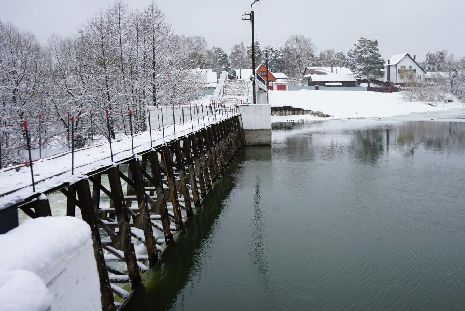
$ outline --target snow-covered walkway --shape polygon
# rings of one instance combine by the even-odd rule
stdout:
[[[76,150],[75,154],[74,169],[74,176],[71,171],[72,163],[72,156],[70,152],[60,154],[52,157],[39,160],[33,163],[34,176],[36,187],[36,194],[41,193],[66,183],[71,183],[81,179],[85,175],[100,168],[106,167],[112,165],[109,143],[105,143],[97,146]],[[134,150],[131,149],[131,136],[126,136],[117,140],[112,141],[112,146],[115,163],[122,161],[149,149],[169,142],[177,138],[199,130],[210,125],[218,123],[224,120],[237,115],[237,114],[225,110],[225,114],[211,115],[207,117],[175,125],[175,133],[172,125],[165,126],[164,131],[164,137],[162,130],[152,130],[152,143],[148,131],[134,136]],[[12,205],[34,195],[29,167],[22,166],[18,168],[7,168],[0,170],[0,210]]]

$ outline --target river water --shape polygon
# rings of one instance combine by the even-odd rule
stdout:
[[[146,289],[136,293],[126,310],[440,310],[465,310],[465,123],[456,122],[336,120],[318,123],[274,125],[272,148],[247,148],[207,199],[202,211],[194,218],[163,265],[150,271],[145,277]]]

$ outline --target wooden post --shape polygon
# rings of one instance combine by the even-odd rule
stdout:
[[[67,211],[66,215],[69,216],[75,217],[76,199],[76,190],[75,185],[71,185],[68,187],[67,206]]]
[[[208,165],[209,156],[208,149],[208,144],[205,138],[205,129],[202,129],[199,133],[199,138],[200,144],[197,146],[201,148],[199,151],[204,176],[205,184],[207,192],[211,191],[212,185],[212,181],[211,176]]]
[[[176,158],[176,168],[178,172],[179,176],[179,181],[178,190],[182,195],[184,199],[184,203],[187,215],[189,217],[193,216],[193,212],[191,204],[191,200],[188,187],[188,181],[186,177],[185,167],[186,167],[185,161],[183,156],[181,152],[180,141],[181,140],[177,140],[173,145],[174,151]]]
[[[80,207],[83,220],[87,222],[90,227],[93,241],[94,256],[97,264],[97,268],[99,276],[101,296],[102,310],[107,311],[115,311],[114,298],[104,257],[97,220],[93,207],[89,184],[87,180],[81,180],[76,184],[76,188],[80,204]]]
[[[114,202],[115,212],[117,218],[119,231],[117,236],[113,243],[116,248],[122,250],[124,254],[125,261],[127,265],[128,272],[132,287],[134,289],[142,286],[141,278],[138,267],[137,260],[131,238],[129,213],[125,204],[123,191],[119,174],[119,167],[111,167],[108,172],[108,177],[110,185],[111,193]]]
[[[156,202],[157,206],[152,206],[152,211],[160,214],[166,244],[169,245],[174,243],[173,237],[170,228],[170,221],[168,212],[166,204],[166,199],[165,194],[162,183],[161,176],[161,170],[158,158],[158,151],[151,151],[147,156],[150,164],[151,174],[152,179],[151,180],[155,189],[157,201]]]
[[[129,163],[130,170],[132,173],[132,180],[134,185],[134,189],[136,194],[138,205],[141,218],[141,228],[144,232],[145,243],[149,259],[149,263],[151,267],[155,265],[158,260],[158,256],[156,248],[156,242],[153,233],[150,217],[150,213],[147,207],[146,196],[144,185],[143,177],[140,165],[136,159],[132,159]]]
[[[206,197],[207,191],[206,192],[204,173],[203,167],[203,163],[201,160],[201,156],[199,144],[199,135],[197,131],[192,137],[192,149],[194,154],[194,158],[193,160],[194,166],[195,176],[197,176],[199,181],[199,187],[202,200]]]
[[[37,217],[47,217],[52,216],[51,210],[48,198],[47,197],[43,197],[41,196],[35,203],[35,213]]]
[[[192,194],[193,200],[195,206],[198,207],[200,206],[200,199],[199,195],[197,182],[195,173],[194,169],[194,165],[192,155],[192,135],[189,135],[184,141],[185,144],[183,146],[184,152],[186,159],[188,168],[187,170],[189,183],[191,187]]]
[[[177,189],[173,171],[172,154],[169,147],[164,147],[161,153],[162,153],[163,164],[168,183],[169,191],[169,197],[172,204],[176,227],[179,230],[183,229],[184,225],[183,223],[181,211],[179,207],[177,195]]]

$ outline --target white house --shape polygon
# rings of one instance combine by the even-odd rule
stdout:
[[[332,87],[330,86],[349,87],[355,87],[357,83],[353,73],[349,68],[343,67],[333,67],[306,67],[304,73],[303,77],[303,81],[306,85],[311,86],[325,86]]]
[[[389,59],[385,65],[384,82],[390,82],[396,84],[417,83],[425,80],[426,72],[418,63],[417,64],[415,54],[412,58],[407,52],[402,54],[394,55]]]

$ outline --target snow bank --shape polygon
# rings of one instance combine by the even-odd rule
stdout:
[[[4,311],[47,311],[51,306],[51,298],[47,288],[43,281],[38,276],[31,272],[20,270],[14,271],[0,271],[0,308]]]
[[[86,223],[74,217],[45,217],[30,220],[5,234],[0,236],[0,248],[2,252],[0,259],[0,270],[2,270],[4,283],[9,283],[9,287],[0,286],[0,296],[8,295],[11,288],[23,283],[25,277],[24,274],[12,273],[16,270],[24,270],[28,272],[27,277],[32,278],[31,274],[43,283],[33,280],[29,283],[38,294],[43,292],[42,285],[46,286],[51,298],[50,302],[53,309],[62,310],[101,310],[100,299],[100,291],[99,282],[93,250],[90,229]],[[11,297],[12,301],[21,300],[25,293],[20,289]],[[37,301],[47,302],[42,294],[37,298]],[[29,309],[33,310],[47,310],[45,309]],[[10,310],[24,310],[14,308]]]
[[[31,219],[20,226],[10,231],[4,235],[0,235],[0,249],[5,250],[0,257],[0,269],[5,270],[14,270],[27,268],[27,270],[38,273],[73,253],[75,249],[79,248],[88,243],[91,238],[90,228],[86,223],[73,217],[41,217],[43,218]]]
[[[425,103],[416,103],[404,101],[402,93],[381,93],[362,91],[355,91],[351,92],[341,91],[317,91],[302,90],[285,92],[275,91],[270,91],[269,95],[271,107],[290,106],[315,111],[321,111],[336,118],[360,118],[383,117],[389,117],[421,112],[438,111],[462,107],[461,103],[451,103],[444,106],[442,104],[434,107]]]

